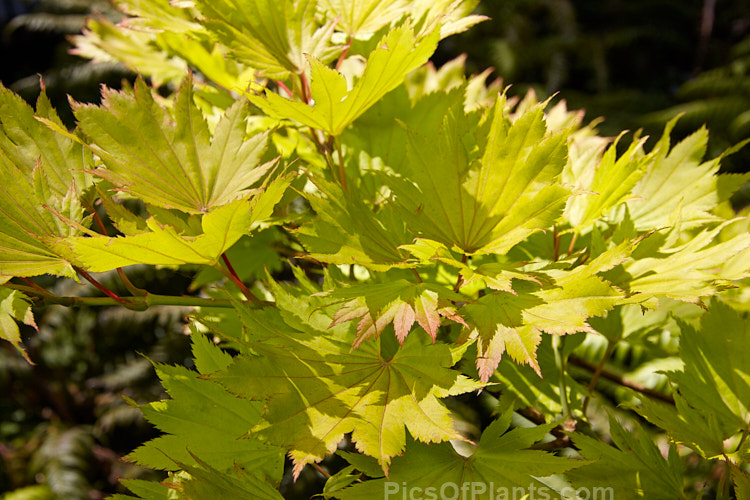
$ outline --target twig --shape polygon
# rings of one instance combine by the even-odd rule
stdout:
[[[557,335],[552,336],[552,343],[555,360],[558,370],[558,375],[559,379],[558,384],[560,392],[560,398],[563,417],[567,420],[572,418],[568,400],[566,377],[567,366],[567,360],[563,355],[562,351],[564,347],[564,338]]]
[[[647,396],[672,404],[675,404],[674,398],[670,395],[659,391],[654,390],[632,381],[626,379],[620,375],[602,368],[600,371],[600,377],[607,379],[625,387],[627,387]],[[574,365],[585,369],[593,373],[597,370],[597,366],[586,360],[575,355],[570,355],[568,361]]]
[[[420,275],[416,269],[414,268],[410,268],[417,279],[419,283],[423,283],[423,281]]]
[[[318,464],[314,462],[311,463],[311,464],[313,468],[314,468],[322,475],[327,479],[331,477],[331,475],[326,471]]]
[[[288,94],[289,97],[294,97],[294,95],[292,91],[280,80],[276,80],[275,83]]]
[[[26,283],[34,290],[38,293],[40,294],[47,295],[54,295],[36,283],[29,279],[25,277],[20,277],[20,279]]]
[[[88,281],[94,286],[102,292],[110,297],[121,305],[126,307],[130,307],[133,305],[123,299],[93,278],[88,272],[81,268],[74,266],[75,271]]]
[[[587,388],[589,393],[584,399],[582,406],[582,410],[584,415],[586,414],[587,408],[590,401],[590,396],[593,392],[596,383],[601,374],[603,369],[606,362],[609,358],[614,349],[615,343],[610,341],[608,341],[607,347],[603,356],[596,368],[591,379]]]
[[[235,303],[230,299],[217,299],[189,296],[172,296],[153,294],[149,293],[145,296],[134,296],[120,297],[121,301],[126,301],[133,308],[145,308],[153,306],[217,307],[224,308],[231,308]],[[44,305],[56,304],[67,306],[107,306],[122,305],[122,302],[109,297],[91,297],[61,296],[53,295],[46,291],[42,292],[30,287],[6,283],[3,287],[19,290],[24,292]],[[249,302],[245,304],[252,305]]]
[[[262,302],[248,287],[241,281],[229,260],[225,252],[222,255],[222,259],[227,269],[222,268],[222,270],[226,276],[230,278],[233,283],[238,286],[245,297],[249,300],[258,304],[262,303]]]
[[[350,34],[347,40],[347,44],[339,58],[335,66],[335,69],[338,70],[346,57],[351,47],[353,40],[353,38]]]

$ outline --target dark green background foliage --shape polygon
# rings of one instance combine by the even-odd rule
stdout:
[[[750,3],[744,0],[610,0],[606,2],[558,0],[483,0],[477,11],[493,19],[443,42],[433,60],[437,66],[465,52],[468,71],[478,73],[491,65],[512,94],[522,95],[532,87],[541,99],[559,92],[556,99],[566,99],[570,109],[587,109],[587,119],[606,117],[600,128],[603,134],[642,127],[657,138],[665,123],[678,113],[686,113],[674,130],[675,138],[687,135],[705,122],[710,130],[709,157],[750,136]],[[7,342],[0,342],[0,493],[36,484],[46,484],[49,489],[21,498],[99,498],[123,490],[116,478],[158,479],[156,473],[118,459],[158,434],[121,395],[142,404],[165,396],[150,362],[191,365],[190,346],[180,308],[154,308],[137,313],[120,308],[74,309],[56,306],[37,312],[38,334],[24,331],[26,349],[37,365],[29,366]],[[80,101],[97,101],[101,81],[116,88],[122,79],[133,81],[134,75],[118,64],[92,64],[69,54],[66,36],[78,33],[93,11],[117,21],[117,14],[106,2],[78,0],[25,2],[4,0],[0,45],[0,82],[32,102],[40,90],[38,74],[42,74],[50,96],[65,121],[73,118],[66,106],[66,94]],[[611,357],[609,374],[628,373],[669,351],[668,340],[658,341],[659,333],[646,329],[638,335],[657,339],[648,345],[621,343]],[[130,276],[136,284],[156,293],[180,295],[195,278],[190,274],[141,268]],[[453,409],[483,429],[491,420],[502,392],[490,388],[478,397],[463,396],[452,401]],[[308,467],[294,486],[288,473],[282,486],[288,498],[308,498],[311,491],[319,491],[323,480]],[[572,378],[586,384],[602,353],[592,351],[584,357],[570,359]],[[725,171],[750,171],[749,146],[723,162]],[[696,459],[688,472],[698,482],[718,472],[716,465]],[[71,288],[68,282],[38,281],[62,295],[99,292],[92,288]],[[502,379],[521,386],[529,374],[511,363],[502,367]],[[621,386],[603,381],[602,392],[615,403],[620,397]],[[550,345],[542,344],[539,363],[553,364]],[[342,459],[335,455],[322,464],[334,470],[342,469]],[[735,199],[735,206],[746,205],[747,193]],[[713,482],[704,498],[713,498]],[[538,415],[530,413],[526,417],[533,423]]]

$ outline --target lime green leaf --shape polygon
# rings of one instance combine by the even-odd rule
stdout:
[[[258,0],[251,2],[236,0],[196,0],[195,5],[205,18],[201,22],[213,36],[230,49],[235,57],[252,67],[268,78],[285,79],[290,73],[299,74],[305,70],[305,53],[326,63],[333,59],[341,47],[331,46],[330,41],[334,25],[333,20],[321,25],[316,20],[316,2],[309,0]]]
[[[144,263],[154,265],[215,264],[224,252],[249,230],[253,217],[250,203],[245,200],[237,200],[212,211],[202,217],[201,222],[203,233],[196,236],[180,234],[174,226],[160,225],[154,216],[147,220],[149,232],[123,237],[75,237],[62,239],[54,246],[62,253],[66,253],[87,269],[97,273],[125,266]]]
[[[566,146],[564,133],[547,134],[543,118],[543,106],[537,106],[511,123],[504,110],[504,98],[500,98],[482,120],[478,112],[466,114],[462,104],[454,105],[445,116],[437,137],[423,135],[416,130],[408,129],[408,153],[409,179],[415,183],[392,181],[391,185],[408,225],[420,236],[438,241],[450,248],[456,247],[467,253],[504,253],[534,232],[550,227],[561,213],[569,193],[567,189],[555,183],[565,163]]]
[[[347,89],[347,83],[343,75],[327,67],[324,62],[312,57],[308,58],[311,68],[312,81],[311,90],[313,105],[290,100],[266,91],[265,97],[251,96],[250,100],[270,115],[280,118],[292,119],[310,127],[322,130],[334,136],[340,135],[347,127],[385,95],[403,82],[406,74],[425,63],[435,50],[438,38],[437,31],[422,39],[415,38],[412,28],[407,24],[391,30],[379,43],[378,47],[370,55],[362,76],[351,89]]]
[[[578,189],[582,190],[583,194],[570,198],[566,210],[566,217],[572,226],[579,229],[587,226],[599,219],[611,209],[632,198],[631,191],[639,180],[643,177],[647,162],[642,149],[645,139],[634,141],[627,150],[617,159],[616,154],[618,141],[611,145],[604,154],[600,161],[586,161],[586,156],[576,158],[584,164],[582,168],[569,163],[565,168],[575,171],[569,174],[573,179]],[[586,138],[583,145],[590,151],[596,152],[598,148],[592,147],[591,142],[585,142]]]
[[[476,24],[489,18],[481,15],[470,15],[479,2],[478,0],[412,0],[410,7],[412,18],[421,20],[422,28],[421,32],[432,29],[438,25],[440,29],[440,40],[451,35],[463,32]]]
[[[444,244],[423,238],[416,238],[413,244],[400,246],[400,248],[408,251],[413,255],[423,264],[428,264],[432,261],[438,261],[457,269],[463,278],[462,287],[479,282],[488,288],[513,293],[512,280],[517,279],[535,282],[541,284],[537,273],[525,272],[519,269],[526,263],[508,263],[492,262],[481,264],[475,268],[468,264],[457,259]]]
[[[195,464],[192,454],[222,470],[230,470],[236,465],[253,469],[277,480],[281,477],[283,461],[283,450],[256,440],[241,439],[252,427],[258,424],[262,408],[261,404],[249,400],[236,398],[214,382],[199,378],[199,374],[183,368],[156,364],[156,369],[164,387],[173,399],[146,404],[140,408],[147,419],[166,434],[144,444],[128,455],[128,459],[143,465],[166,470],[177,470],[173,461]],[[194,349],[199,352],[211,349],[218,351],[219,347],[194,342]],[[201,364],[203,368],[215,368],[217,359],[211,364],[202,358]],[[220,355],[215,353],[209,355],[215,358]]]
[[[0,276],[4,281],[13,276],[33,276],[48,273],[71,277],[76,276],[69,262],[51,247],[50,241],[58,237],[79,234],[79,226],[86,226],[80,198],[91,185],[91,177],[82,172],[91,166],[92,158],[77,142],[54,132],[37,120],[37,116],[59,126],[63,126],[43,91],[37,103],[37,114],[19,97],[0,85],[0,207]]]
[[[724,224],[712,229],[703,231],[685,243],[673,248],[660,248],[658,257],[646,257],[626,263],[624,267],[626,273],[612,276],[613,283],[634,293],[634,299],[654,297],[668,297],[687,302],[699,303],[701,297],[713,295],[720,289],[731,285],[732,281],[747,277],[750,270],[747,259],[735,259],[748,254],[750,246],[750,234],[740,234],[722,243],[714,244],[716,236],[720,233]],[[650,237],[642,243],[648,247]]]
[[[279,242],[279,234],[273,227],[243,237],[227,251],[227,257],[235,269],[238,277],[244,282],[250,282],[265,276],[266,269],[272,273],[280,271],[284,265],[277,250]],[[224,274],[218,269],[211,267],[201,267],[190,286],[191,289],[196,290],[204,286],[221,280],[225,278]]]
[[[30,179],[34,168],[40,167],[49,186],[49,193],[54,200],[60,200],[67,195],[72,186],[76,195],[80,196],[92,183],[91,178],[84,171],[91,166],[91,154],[84,153],[80,144],[56,133],[38,121],[37,117],[45,119],[62,127],[62,123],[44,92],[38,98],[36,112],[22,99],[0,85],[0,149],[14,165],[20,169],[25,177]],[[54,206],[53,199],[40,200]]]
[[[313,221],[303,225],[296,232],[300,240],[308,251],[310,257],[325,262],[337,264],[352,264],[356,263],[375,270],[385,271],[393,267],[405,267],[406,253],[399,250],[400,246],[410,241],[410,236],[407,232],[403,222],[390,206],[382,207],[377,213],[363,203],[361,199],[344,192],[338,185],[317,181],[319,187],[326,196],[308,195],[307,198],[317,216]]]
[[[0,338],[10,342],[22,355],[28,362],[33,364],[25,351],[20,344],[21,341],[19,329],[15,321],[19,321],[27,325],[37,328],[33,315],[28,297],[16,290],[12,290],[4,287],[0,287]]]
[[[226,368],[232,361],[232,357],[221,349],[219,348],[204,335],[193,331],[191,336],[192,344],[192,351],[196,368],[202,374],[208,374]]]
[[[610,418],[610,431],[615,448],[598,439],[581,434],[573,434],[571,437],[583,456],[594,463],[566,473],[574,486],[587,488],[592,491],[596,488],[612,488],[618,497],[628,500],[639,500],[643,498],[660,498],[679,499],[684,498],[683,491],[682,467],[675,446],[670,447],[669,456],[665,461],[660,451],[643,429],[636,433],[624,429],[614,418]]]
[[[284,500],[277,489],[257,475],[257,471],[249,472],[237,466],[233,470],[225,472],[214,467],[194,456],[197,466],[176,462],[179,467],[185,470],[190,474],[191,478],[180,485],[181,492],[186,500],[204,500],[208,499],[217,500],[256,499],[261,500]]]
[[[464,490],[464,497],[478,499],[512,498],[512,495],[502,495],[521,488],[526,494],[533,489],[540,498],[562,498],[561,494],[540,478],[561,473],[586,464],[586,462],[557,456],[546,452],[526,449],[543,438],[555,424],[526,428],[518,428],[508,431],[512,411],[508,412],[499,419],[491,423],[484,431],[475,453],[469,457],[461,456],[447,443],[432,445],[414,442],[409,443],[403,456],[394,458],[390,475],[384,479],[368,481],[340,492],[336,497],[342,500],[365,498],[380,498],[387,491],[386,498],[413,498],[460,498]]]
[[[202,31],[201,25],[194,21],[195,14],[194,10],[186,7],[189,3],[183,2],[173,2],[162,0],[117,0],[117,7],[124,12],[134,17],[128,18],[121,23],[130,28],[141,31],[168,31],[183,34]]]
[[[675,219],[679,219],[684,229],[697,226],[709,221],[717,220],[717,216],[708,213],[726,199],[748,179],[746,175],[716,175],[719,169],[719,158],[701,163],[706,151],[708,132],[704,127],[670,149],[670,133],[676,122],[676,118],[668,124],[663,135],[649,159],[645,174],[631,192],[633,197],[628,203],[629,210],[637,229],[646,230],[673,225]]]
[[[359,319],[357,326],[357,335],[353,347],[357,348],[366,340],[379,337],[386,326],[392,322],[398,341],[402,344],[416,322],[435,340],[441,316],[464,324],[450,300],[465,300],[461,295],[450,292],[441,286],[427,283],[416,284],[405,280],[399,280],[392,283],[357,285],[335,289],[325,294],[329,298],[343,299],[343,304],[334,315],[332,325]]]
[[[98,63],[121,63],[134,72],[145,76],[149,76],[153,85],[157,88],[167,82],[177,83],[184,78],[187,67],[186,61],[176,57],[171,57],[160,49],[158,41],[159,34],[131,29],[123,26],[118,26],[101,17],[97,19],[89,19],[82,35],[72,36],[72,41],[76,48],[72,50],[76,55],[93,60]]]
[[[598,316],[610,309],[622,298],[622,294],[599,277],[579,275],[558,281],[559,287],[544,289],[532,292],[517,290],[518,293],[496,292],[484,296],[460,309],[460,313],[478,338],[478,351],[477,366],[481,380],[489,380],[504,353],[508,353],[515,362],[532,366],[541,377],[541,373],[536,357],[536,350],[543,332],[558,335],[592,331],[586,320],[593,316]]]
[[[210,376],[240,397],[267,401],[261,422],[251,430],[252,436],[287,448],[295,464],[295,476],[308,463],[318,461],[334,451],[345,434],[350,432],[358,450],[376,458],[385,471],[392,457],[402,452],[405,444],[405,424],[415,439],[427,442],[460,439],[448,410],[440,403],[439,398],[471,391],[483,386],[449,369],[454,363],[449,347],[410,335],[392,357],[386,359],[381,354],[380,341],[366,343],[352,353],[353,334],[332,336],[303,325],[304,332],[288,326],[276,310],[252,310],[238,304],[237,308],[252,340],[249,344],[258,356],[239,356],[228,369]],[[293,323],[300,323],[298,316]]]
[[[369,0],[354,2],[343,0],[321,0],[321,4],[330,18],[338,20],[337,27],[351,37],[365,37],[374,33],[398,20],[409,11],[410,5],[404,0]]]
[[[146,222],[149,231],[130,236],[106,237],[102,236],[86,237],[73,237],[61,239],[55,244],[55,248],[91,271],[100,272],[133,264],[170,265],[197,264],[214,265],[223,254],[254,226],[270,216],[274,207],[293,178],[288,175],[276,178],[263,191],[257,192],[250,200],[242,199],[234,201],[213,210],[200,218],[201,233],[195,234],[187,230],[192,228],[177,224],[181,219],[174,218],[175,225],[162,224],[156,216],[149,218]],[[165,217],[168,212],[158,217]]]
[[[245,196],[250,192],[248,188],[262,177],[270,167],[271,163],[259,164],[267,144],[267,133],[245,139],[248,106],[239,102],[232,106],[220,120],[212,137],[204,117],[193,101],[192,79],[188,78],[183,84],[176,97],[174,114],[156,104],[150,90],[141,79],[136,82],[134,94],[107,90],[104,94],[102,106],[79,105],[75,112],[80,128],[95,144],[94,148],[108,168],[93,171],[119,188],[155,206],[178,209],[188,213],[202,213]]]

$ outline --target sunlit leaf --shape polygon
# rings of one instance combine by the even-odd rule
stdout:
[[[251,96],[250,100],[267,113],[278,118],[292,119],[310,127],[322,130],[334,136],[340,135],[343,130],[386,94],[402,83],[407,73],[425,63],[435,50],[438,36],[437,32],[417,40],[410,26],[406,24],[390,31],[379,43],[377,48],[370,54],[363,75],[350,90],[343,75],[328,67],[321,61],[314,57],[308,57],[312,75],[311,90],[313,105],[297,101],[292,101],[270,92],[266,92],[265,96]]]
[[[156,103],[149,89],[141,79],[136,82],[134,93],[105,91],[102,106],[79,105],[75,112],[80,128],[93,142],[106,167],[93,171],[120,189],[156,206],[177,209],[189,213],[203,213],[245,196],[252,191],[248,189],[269,170],[271,163],[261,164],[261,158],[266,148],[267,132],[246,138],[248,106],[239,102],[232,106],[217,124],[215,132],[211,134],[205,119],[193,100],[192,80],[187,78],[176,97],[174,115]]]

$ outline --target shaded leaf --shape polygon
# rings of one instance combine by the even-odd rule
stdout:
[[[262,408],[259,403],[235,397],[214,382],[199,378],[199,374],[183,368],[157,364],[156,369],[162,383],[172,399],[147,404],[140,408],[147,419],[165,434],[139,447],[128,456],[129,460],[158,469],[176,470],[174,460],[195,465],[194,455],[222,471],[231,470],[234,466],[249,467],[276,480],[281,479],[283,451],[276,447],[254,440],[240,439],[249,429],[258,424]],[[194,349],[199,366],[206,370],[230,363],[223,358],[218,347],[208,345],[206,341],[194,341]]]
[[[266,401],[262,421],[251,430],[252,436],[287,448],[295,464],[295,477],[307,463],[316,462],[334,451],[345,434],[350,432],[358,450],[376,458],[385,471],[392,457],[400,453],[405,445],[405,425],[416,439],[426,442],[437,442],[460,438],[447,409],[440,403],[439,398],[474,390],[482,386],[449,369],[455,362],[448,346],[429,342],[414,335],[408,336],[403,345],[388,360],[381,355],[381,340],[364,344],[352,352],[353,333],[340,336],[318,333],[312,328],[303,326],[304,332],[291,327],[273,310],[254,311],[238,304],[237,308],[250,337],[250,344],[258,356],[241,356],[227,369],[210,377],[241,397]]]
[[[526,449],[544,437],[555,424],[508,430],[512,412],[507,412],[498,419],[492,422],[484,431],[475,453],[468,457],[459,455],[450,444],[428,445],[416,442],[409,443],[403,456],[395,457],[389,478],[368,481],[342,491],[335,496],[342,500],[380,497],[386,492],[396,498],[406,495],[423,494],[425,498],[436,497],[451,498],[455,491],[459,496],[468,487],[465,498],[486,499],[504,498],[503,492],[522,490],[526,493],[533,488],[536,494],[549,498],[563,498],[561,493],[539,478],[562,473],[585,464],[587,462],[555,456],[547,452]]]
[[[682,466],[675,446],[670,446],[669,457],[665,460],[660,451],[643,429],[636,433],[624,429],[614,418],[610,418],[610,430],[614,447],[598,439],[581,434],[572,434],[571,437],[583,456],[593,463],[567,473],[567,476],[575,487],[584,487],[591,491],[598,491],[593,488],[611,488],[626,500],[646,498],[662,498],[677,499],[684,498],[683,492]]]

